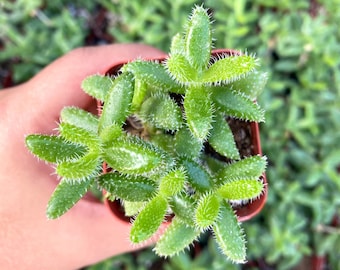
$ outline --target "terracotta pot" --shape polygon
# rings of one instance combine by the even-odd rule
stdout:
[[[264,173],[262,176],[263,184],[264,182],[264,187],[263,194],[258,198],[241,207],[236,209],[238,220],[241,222],[247,221],[256,215],[261,211],[265,204],[267,197],[268,188],[266,176]],[[262,155],[262,150],[260,140],[259,127],[258,123],[254,122],[250,122],[249,124],[251,130],[253,150],[253,155]]]
[[[236,207],[235,209],[238,216],[238,220],[242,222],[246,221],[252,218],[260,212],[264,206],[267,198],[268,187],[267,182],[266,176],[264,173],[262,176],[262,180],[264,184],[264,189],[262,194],[259,198],[255,199],[248,203],[244,205]],[[258,123],[254,122],[245,122],[248,126],[249,132],[251,136],[251,140],[252,144],[251,148],[251,155],[262,155],[262,150],[260,141],[259,128]],[[104,203],[113,214],[122,220],[130,223],[130,217],[125,216],[123,208],[121,205],[119,200],[114,201],[110,201],[105,198]],[[221,54],[232,56],[233,55],[240,55],[240,52],[235,50],[229,49],[217,49],[212,51],[212,56],[217,56]],[[126,62],[115,65],[106,72],[106,75],[115,75]],[[151,59],[146,59],[144,60],[159,61],[164,61],[164,58],[155,58]],[[103,166],[103,173],[109,172],[105,163]],[[98,103],[98,109],[99,113],[102,104]]]

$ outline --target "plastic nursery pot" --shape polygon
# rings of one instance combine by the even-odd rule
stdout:
[[[262,155],[262,151],[259,132],[259,125],[255,122],[248,122],[232,119],[237,124],[231,126],[234,136],[239,132],[239,137],[243,140],[236,142],[239,149],[246,146],[246,154],[242,154],[241,150],[241,156],[252,155]],[[243,222],[251,219],[261,211],[265,204],[267,197],[267,193],[268,191],[266,175],[262,174],[262,180],[264,184],[264,190],[260,197],[248,202],[248,203],[242,205],[238,205],[234,207],[240,222]],[[120,219],[126,222],[131,222],[130,217],[126,216],[122,205],[119,200],[111,201],[105,198],[104,203],[113,214]],[[219,55],[228,55],[226,56],[240,55],[240,52],[232,49],[216,49],[212,51],[212,57],[219,57]],[[122,66],[127,63],[126,62],[115,65],[107,70],[106,75],[113,75],[117,74]],[[162,62],[166,58],[152,58],[143,60],[158,61]],[[110,171],[106,164],[103,164],[103,173]],[[100,113],[102,104],[98,101],[98,112]],[[241,126],[241,130],[237,128]],[[171,216],[169,220],[171,220]]]
[[[266,175],[264,173],[262,176],[262,180],[264,184],[264,189],[262,195],[258,198],[246,204],[236,208],[237,215],[240,222],[246,221],[250,219],[256,215],[261,211],[265,204],[267,197],[268,188],[267,183]],[[258,123],[254,122],[249,122],[251,123],[246,123],[248,124],[249,132],[252,143],[251,147],[252,155],[262,155],[262,150],[260,140],[259,130],[259,126]]]

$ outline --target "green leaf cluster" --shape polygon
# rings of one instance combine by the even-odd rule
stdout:
[[[106,191],[109,200],[121,199],[135,217],[131,228],[130,239],[134,244],[144,242],[154,235],[167,215],[174,215],[172,222],[156,244],[155,251],[160,256],[173,256],[186,248],[206,230],[211,230],[222,252],[233,262],[244,263],[246,256],[244,235],[231,204],[248,201],[261,196],[264,184],[260,180],[266,166],[266,158],[258,156],[241,157],[235,143],[232,131],[226,121],[227,117],[259,122],[264,120],[263,110],[255,103],[254,98],[262,89],[267,77],[256,69],[259,61],[254,57],[247,54],[212,54],[212,40],[211,20],[206,9],[196,5],[186,25],[184,35],[178,34],[173,39],[169,56],[164,62],[136,60],[123,66],[116,77],[93,75],[83,80],[82,87],[86,93],[102,102],[103,106],[100,116],[95,116],[79,108],[67,107],[62,110],[58,136],[32,135],[26,136],[26,146],[39,158],[55,164],[57,174],[63,178],[48,203],[47,212],[48,218],[56,218],[68,211],[94,184]],[[216,160],[219,170],[214,170],[206,160],[210,154],[204,149],[209,146],[229,163]],[[135,134],[126,129],[128,122],[141,127],[142,132]],[[112,170],[106,174],[101,174],[101,165],[105,162]]]

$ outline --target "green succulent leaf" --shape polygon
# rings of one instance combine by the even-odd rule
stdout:
[[[146,122],[150,123],[157,128],[160,128],[166,130],[178,130],[182,126],[183,122],[182,117],[182,113],[180,107],[176,104],[174,100],[167,95],[163,94],[157,94],[159,95],[154,95],[148,98],[142,105],[140,111],[140,117]]]
[[[250,200],[256,198],[260,196],[263,190],[263,184],[261,181],[254,179],[240,179],[242,180],[237,180],[229,181],[219,188],[217,192],[225,199],[230,200]]]
[[[107,144],[111,143],[115,140],[121,137],[125,134],[121,126],[117,124],[113,124],[111,125],[106,127],[101,130],[100,137],[101,141],[103,144]]]
[[[77,160],[69,161],[62,162],[57,165],[56,171],[59,176],[75,181],[84,181],[88,179],[88,178],[92,178],[98,175],[101,170],[101,166],[102,162],[98,152],[93,152],[91,151],[86,154]]]
[[[199,81],[202,83],[209,83],[207,84],[216,83],[229,83],[237,80],[243,77],[254,70],[258,64],[256,58],[252,56],[248,55],[241,55],[239,56],[227,56],[224,58],[219,59],[210,66],[203,74]]]
[[[155,132],[154,134],[150,134],[150,140],[156,147],[161,149],[169,153],[173,153],[174,151],[174,136],[170,134],[165,133]]]
[[[68,123],[63,122],[59,126],[60,135],[69,141],[75,143],[86,145],[88,149],[87,153],[78,159],[74,160],[61,162],[57,165],[56,172],[61,176],[65,178],[77,181],[83,181],[87,179],[95,176],[99,173],[101,166],[101,162],[100,153],[101,149],[99,140],[96,134],[82,128],[73,125]]]
[[[195,213],[194,209],[195,209],[195,199],[183,193],[181,193],[172,197],[170,202],[172,211],[174,212],[175,216],[179,218],[183,222],[191,226],[195,217],[194,213]]]
[[[249,98],[249,99],[254,100],[258,97],[263,90],[266,83],[268,79],[268,74],[264,72],[262,72],[255,70],[256,71],[252,72],[245,77],[242,78],[230,84],[230,89],[241,92]]]
[[[198,157],[203,147],[203,141],[198,139],[192,135],[192,134],[189,129],[185,126],[176,132],[175,137],[175,145],[174,143],[176,153],[181,156],[184,156],[189,158],[194,159]]]
[[[171,158],[167,157],[164,152],[164,151],[145,141],[136,137],[130,136],[126,136],[128,137],[118,139],[113,141],[107,145],[103,151],[104,160],[108,163],[110,167],[120,172],[129,174],[141,174],[148,173],[154,171],[158,169],[164,168],[165,164],[171,164],[172,162]]]
[[[213,122],[212,127],[209,138],[209,143],[214,149],[218,153],[224,156],[235,160],[240,159],[240,155],[235,142],[233,134],[228,124],[223,115],[219,113],[218,115],[217,113]]]
[[[184,189],[184,184],[186,180],[186,175],[184,170],[180,168],[181,169],[175,169],[166,174],[161,180],[159,187],[159,194],[165,197],[168,197],[173,196],[180,192]]]
[[[185,52],[191,66],[200,71],[204,70],[207,66],[209,62],[212,44],[212,39],[210,25],[210,20],[209,16],[207,12],[204,8],[200,6],[196,6],[188,22],[185,38],[186,46]]]
[[[231,91],[225,87],[217,87],[212,90],[212,99],[217,105],[223,111],[227,114],[239,119],[258,122],[264,122],[265,118],[264,116],[264,112],[259,105],[255,103],[240,92]]]
[[[195,211],[195,225],[202,230],[206,229],[214,223],[218,217],[220,205],[220,200],[217,194],[215,193],[209,193],[204,195],[199,199],[197,207]]]
[[[141,105],[142,104],[147,93],[148,87],[147,83],[141,79],[135,78],[135,83],[134,90],[131,107],[132,111],[134,112],[139,110]]]
[[[171,54],[169,58],[166,61],[166,65],[167,69],[170,74],[171,77],[175,79],[178,83],[182,85],[186,85],[195,82],[197,79],[197,74],[198,76],[196,69],[192,67],[187,59],[184,55],[180,54]]]
[[[105,97],[110,90],[111,90],[113,86],[113,82],[110,77],[101,75],[92,75],[85,78],[82,82],[81,86],[82,90],[91,96],[99,100],[104,101]]]
[[[136,60],[132,62],[125,65],[122,70],[124,71],[131,72],[137,78],[135,79],[141,80],[145,82],[150,86],[157,89],[165,92],[184,93],[184,88],[173,80],[162,63],[155,61]]]
[[[73,182],[66,179],[61,180],[61,181],[56,188],[50,199],[48,203],[47,210],[47,217],[50,219],[55,219],[61,216],[76,204],[86,193],[88,191],[94,180],[94,179],[90,178],[85,181],[77,182]]]
[[[215,239],[219,246],[222,252],[231,260],[236,263],[244,263],[246,258],[245,237],[232,208],[228,203],[222,203],[220,210],[220,217],[213,226],[213,230]]]
[[[82,109],[74,107],[65,107],[61,112],[61,121],[75,126],[84,129],[93,133],[97,133],[98,131],[98,117]]]
[[[133,74],[129,73],[123,73],[114,80],[114,85],[106,96],[104,101],[104,105],[100,119],[99,126],[100,131],[106,127],[116,123],[116,124],[121,125],[126,121],[126,119],[130,113],[134,90],[134,79]]]
[[[203,154],[202,159],[204,166],[206,166],[210,173],[210,174],[215,175],[216,175],[216,172],[218,172],[223,169],[226,165],[226,162],[222,160],[218,159],[217,160],[214,156],[208,155],[204,155]]]
[[[87,146],[90,151],[94,151],[99,152],[100,143],[98,138],[97,135],[87,130],[65,122],[61,122],[59,126],[59,131],[61,136],[67,140],[74,143],[81,144]]]
[[[114,172],[101,175],[98,178],[98,183],[100,187],[107,191],[111,194],[109,198],[113,199],[117,197],[121,199],[133,202],[143,201],[147,201],[149,198],[154,196],[156,192],[158,186],[156,182],[145,177],[141,176],[136,176],[124,175]]]
[[[155,253],[161,256],[165,257],[169,256],[173,256],[184,250],[187,247],[195,240],[199,237],[200,231],[194,227],[182,222],[179,218],[175,217],[164,233],[157,242],[157,243],[154,249]]]
[[[231,180],[248,179],[252,179],[257,180],[262,174],[265,170],[267,164],[266,157],[262,157],[257,155],[255,156],[248,157],[238,161],[234,162],[226,166],[216,175],[217,183],[222,184],[227,182]]]
[[[130,239],[132,243],[140,243],[146,240],[152,236],[156,232],[163,221],[167,210],[168,204],[166,199],[161,196],[156,196],[148,203],[138,215],[136,219],[133,223],[130,234]]]
[[[53,163],[59,163],[72,160],[77,159],[83,156],[87,152],[87,148],[82,145],[70,142],[59,136],[47,135],[36,135],[32,134],[27,136],[25,140],[26,145],[31,152],[39,158],[48,162]]]
[[[170,52],[171,55],[175,54],[179,54],[184,55],[185,53],[185,41],[183,37],[180,33],[177,33],[172,39],[171,41]]]
[[[200,192],[204,192],[212,188],[212,181],[207,171],[199,164],[195,161],[186,158],[182,158],[180,162],[181,162],[187,173],[187,177],[188,181],[191,185],[195,189]]]
[[[125,215],[129,217],[135,216],[145,207],[146,203],[146,201],[132,201],[134,202],[124,200],[123,202]]]
[[[212,102],[210,97],[210,93],[208,93],[206,87],[194,87],[192,86],[187,89],[184,101],[184,106],[187,123],[190,130],[194,136],[198,139],[202,141],[206,139],[212,126],[213,112]]]

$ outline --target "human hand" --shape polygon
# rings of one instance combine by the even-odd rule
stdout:
[[[84,199],[80,201],[68,212],[57,220],[48,220],[45,215],[46,205],[58,182],[53,170],[49,164],[39,161],[29,153],[24,144],[25,135],[36,133],[51,134],[56,127],[61,109],[65,106],[75,106],[90,110],[95,106],[95,101],[80,90],[81,81],[88,75],[105,72],[109,67],[122,62],[132,60],[138,57],[165,57],[164,53],[148,46],[133,44],[114,44],[116,45],[83,48],[77,49],[56,60],[29,81],[12,89],[0,90],[0,161],[0,269],[76,269],[102,260],[108,257],[136,249],[129,242],[128,238],[130,226],[116,218],[100,203]]]

